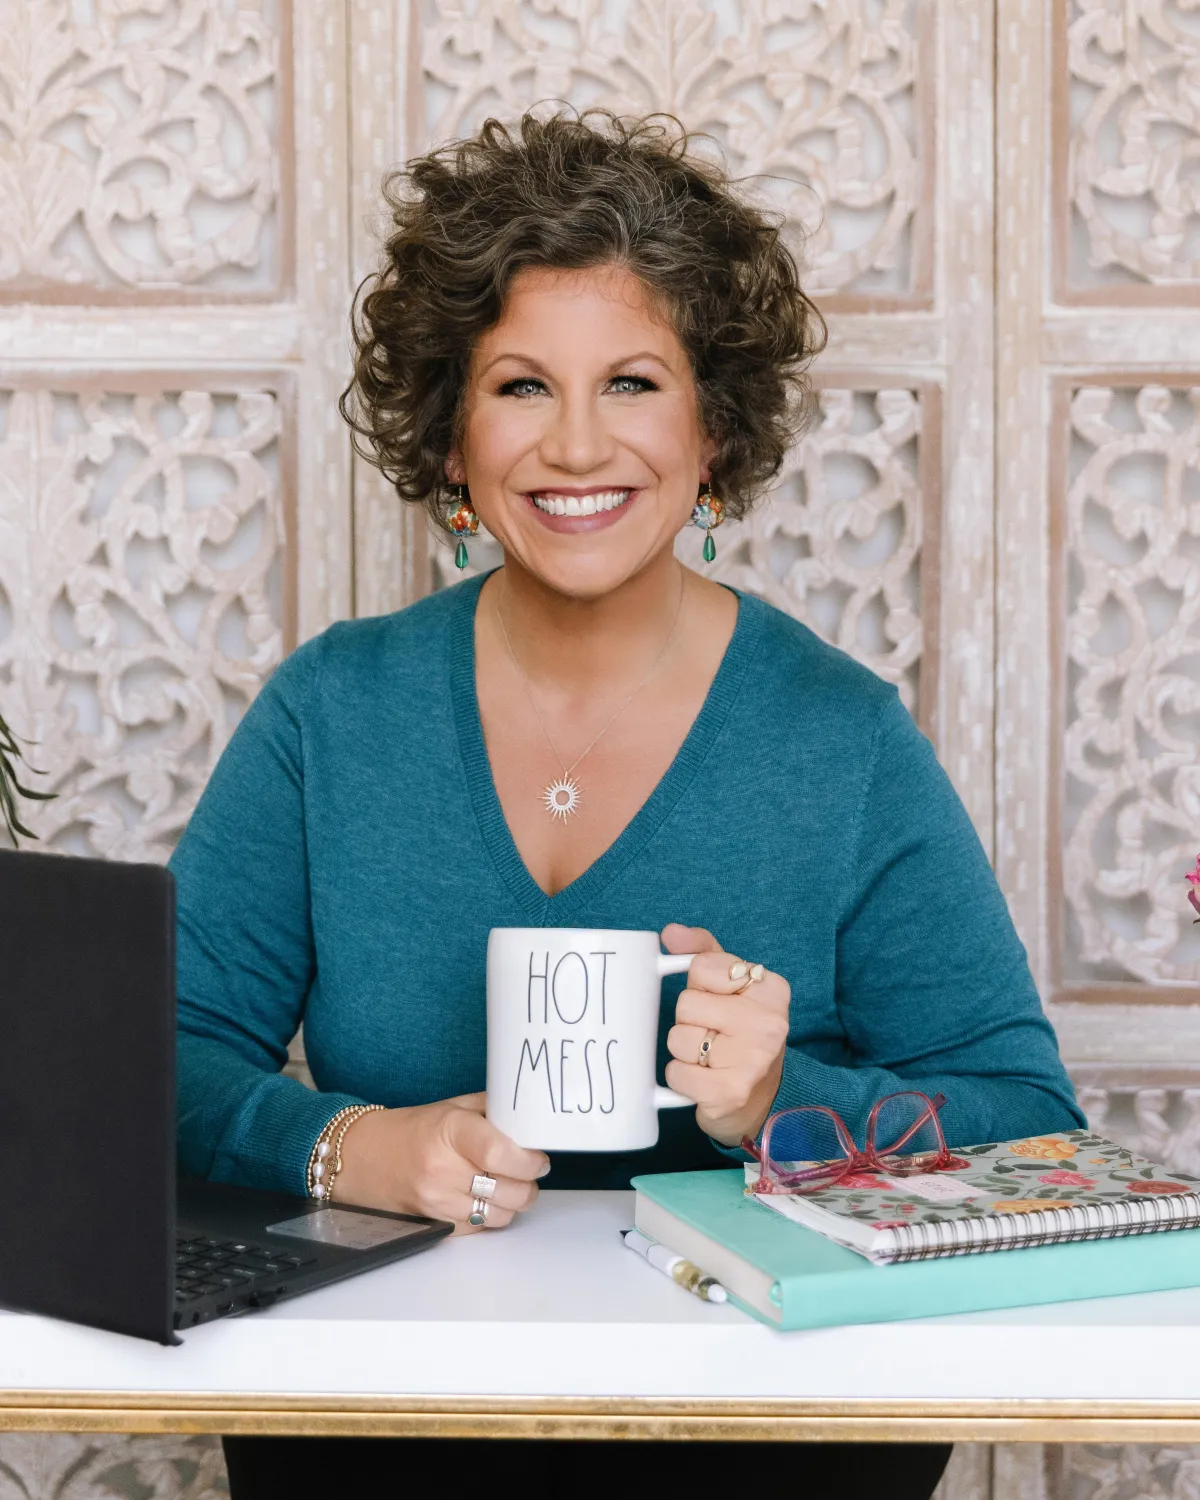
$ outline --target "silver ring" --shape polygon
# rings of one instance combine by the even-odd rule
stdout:
[[[472,1179],[470,1190],[471,1195],[475,1198],[490,1201],[494,1196],[497,1186],[497,1181],[486,1174],[475,1174]]]
[[[468,1224],[474,1227],[480,1227],[486,1225],[490,1205],[486,1199],[477,1197],[473,1199],[471,1212],[468,1217]]]
[[[710,1028],[706,1033],[700,1044],[697,1062],[699,1066],[706,1067],[710,1066],[710,1053],[713,1042],[718,1033]]]

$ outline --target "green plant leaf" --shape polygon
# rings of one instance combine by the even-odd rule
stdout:
[[[34,801],[52,801],[57,794],[50,792],[40,792],[22,784],[18,776],[17,766],[23,763],[33,775],[46,774],[26,763],[20,743],[4,719],[0,716],[0,820],[15,845],[21,837],[36,841],[37,836],[21,822],[17,807],[17,798]]]

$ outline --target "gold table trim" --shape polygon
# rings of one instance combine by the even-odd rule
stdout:
[[[635,1398],[453,1398],[310,1395],[289,1397],[221,1393],[178,1395],[160,1393],[0,1391],[0,1431],[479,1437],[653,1440],[1063,1442],[1200,1443],[1200,1402],[997,1400],[910,1401]]]

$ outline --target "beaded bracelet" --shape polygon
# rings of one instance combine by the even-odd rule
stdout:
[[[381,1105],[355,1105],[346,1107],[333,1116],[320,1135],[310,1155],[306,1176],[306,1193],[313,1199],[331,1202],[334,1183],[342,1167],[341,1153],[344,1136],[351,1125],[368,1113],[383,1110]]]

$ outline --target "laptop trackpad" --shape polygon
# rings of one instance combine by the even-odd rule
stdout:
[[[267,1233],[353,1250],[367,1250],[427,1231],[427,1224],[407,1222],[391,1218],[333,1208],[328,1208],[266,1226]]]

